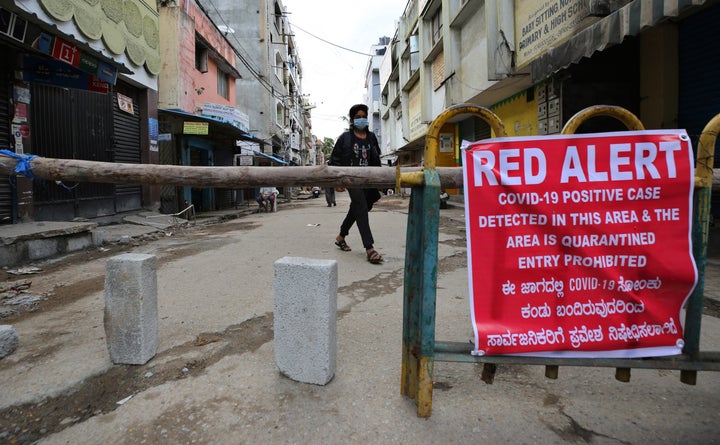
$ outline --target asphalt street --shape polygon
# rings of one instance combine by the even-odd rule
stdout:
[[[337,207],[327,207],[323,198],[281,204],[278,213],[253,214],[215,225],[190,228],[147,242],[125,244],[121,250],[158,256],[159,347],[157,356],[142,366],[112,365],[107,351],[103,327],[103,280],[105,259],[120,250],[73,255],[40,265],[44,272],[32,276],[34,290],[48,289],[48,298],[33,311],[2,322],[14,325],[21,340],[17,351],[0,362],[0,443],[85,444],[117,444],[342,443],[346,444],[477,443],[707,444],[720,443],[720,372],[700,372],[696,387],[680,383],[678,371],[633,370],[629,384],[617,381],[611,368],[561,367],[558,380],[545,379],[542,366],[499,366],[493,385],[481,382],[482,365],[436,362],[432,417],[418,419],[414,402],[400,395],[403,275],[408,198],[385,197],[369,215],[378,250],[387,260],[381,265],[368,264],[356,229],[346,238],[353,251],[341,251],[332,243],[349,204],[346,194],[339,194]],[[298,383],[281,375],[275,365],[273,347],[273,262],[287,256],[337,260],[339,273],[336,376],[325,386]],[[464,209],[458,205],[441,211],[436,339],[467,342],[473,338],[468,301]],[[703,319],[702,350],[720,350],[720,319],[707,314]]]

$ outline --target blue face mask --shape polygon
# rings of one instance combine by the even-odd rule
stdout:
[[[366,118],[354,118],[353,121],[353,126],[358,129],[366,129],[368,126],[368,119]]]

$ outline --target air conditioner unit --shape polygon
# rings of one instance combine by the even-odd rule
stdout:
[[[380,111],[380,106],[379,101],[375,100],[372,104],[372,112],[375,113],[379,113]]]

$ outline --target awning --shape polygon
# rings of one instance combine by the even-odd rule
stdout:
[[[621,43],[625,37],[637,35],[642,31],[672,17],[677,17],[691,8],[704,4],[707,0],[634,0],[579,32],[567,41],[547,51],[531,62],[533,82],[537,82],[546,78],[550,75],[586,57],[591,57],[594,52],[603,50],[613,45]]]
[[[195,121],[203,121],[211,123],[231,134],[238,139],[250,141],[265,145],[270,145],[265,141],[255,137],[251,134],[243,131],[226,121],[213,117],[189,113],[178,109],[158,109],[158,113],[166,113],[185,119],[191,119]]]
[[[409,152],[421,150],[424,150],[425,144],[426,134],[425,134],[409,142],[403,146],[395,150],[395,154],[402,152]]]
[[[284,165],[288,165],[288,162],[287,162],[276,157],[259,151],[253,150],[253,153],[257,154],[270,159],[280,164]]]

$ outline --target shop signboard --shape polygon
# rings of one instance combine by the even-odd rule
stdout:
[[[591,2],[584,0],[547,0],[536,2],[532,2],[521,0],[515,0],[515,42],[516,64],[518,68],[522,68],[551,47],[556,46],[599,19],[591,14]]]
[[[232,106],[206,102],[203,106],[203,115],[215,118],[231,124],[242,131],[247,132],[249,131],[249,116]]]
[[[184,121],[183,124],[183,134],[200,135],[209,135],[209,122],[200,122]]]

